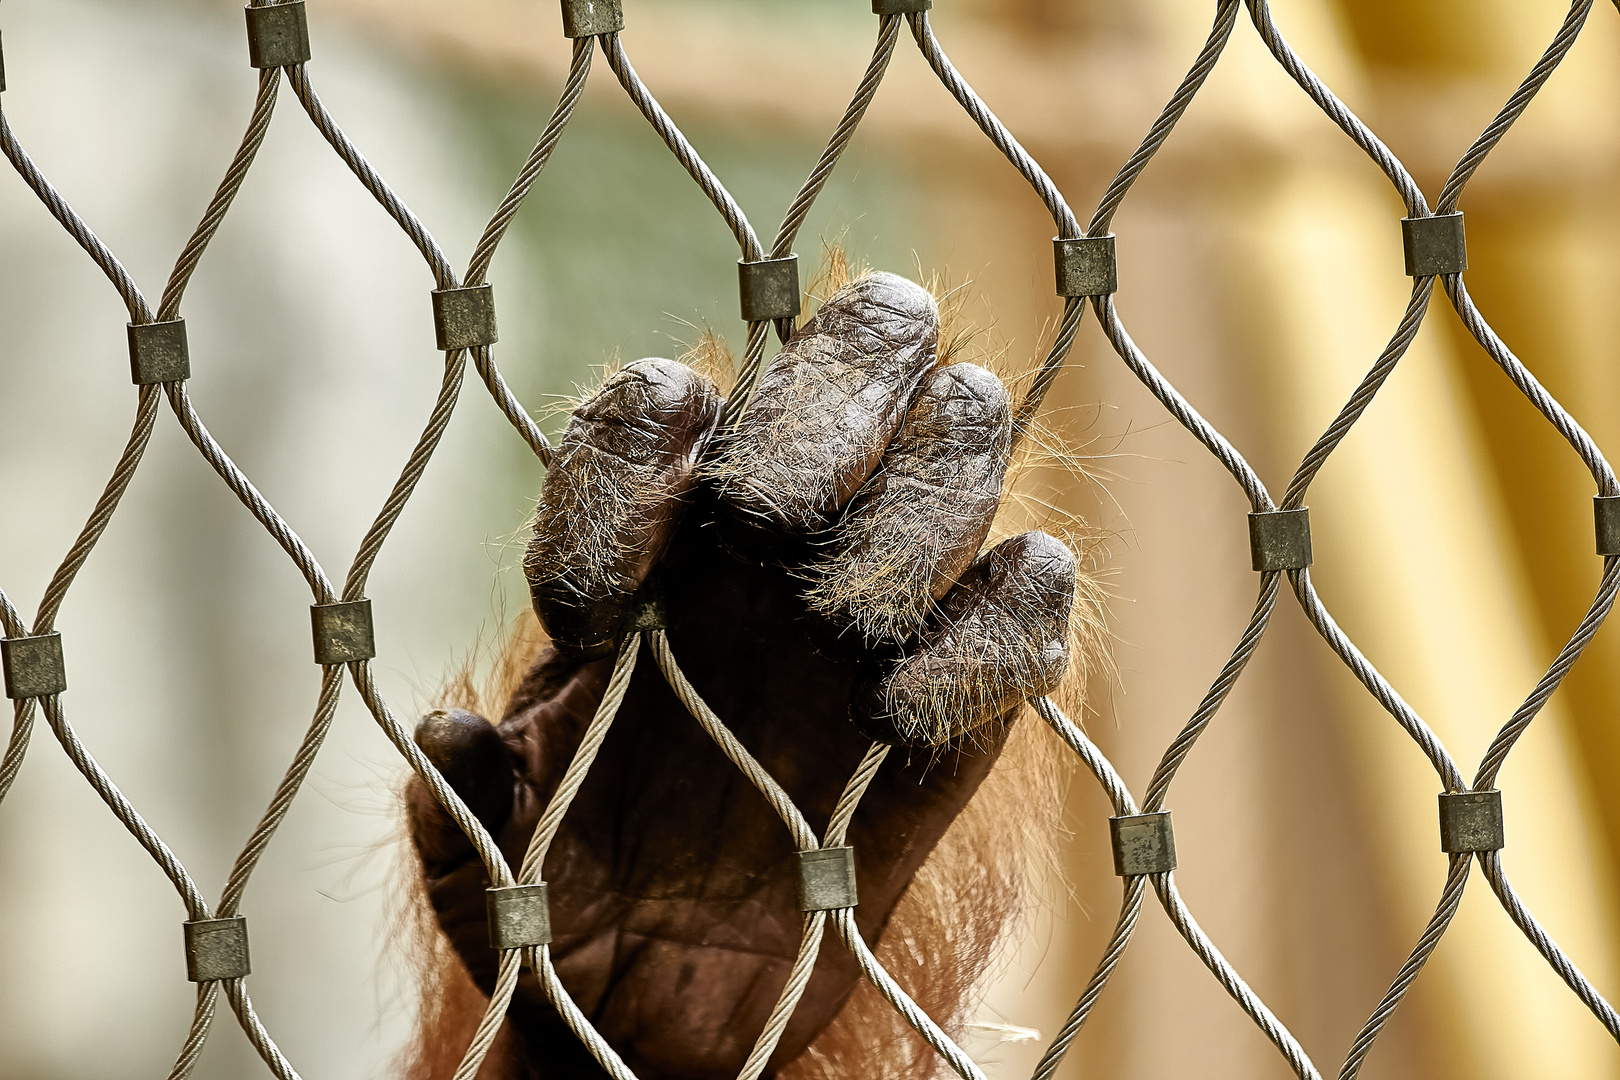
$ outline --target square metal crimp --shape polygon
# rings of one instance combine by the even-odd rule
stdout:
[[[806,912],[856,907],[858,903],[855,862],[853,848],[845,846],[799,852],[799,898],[801,910]]]
[[[304,0],[285,0],[261,6],[247,6],[245,10],[251,66],[259,69],[284,67],[305,62],[311,58],[311,53]]]
[[[1450,854],[1501,850],[1505,845],[1503,810],[1500,790],[1457,793],[1440,793],[1439,810],[1442,850]]]
[[[562,0],[562,14],[564,35],[569,38],[583,38],[619,32],[624,28],[624,21],[621,0]]]
[[[188,341],[184,319],[178,319],[144,324],[128,324],[127,329],[132,381],[137,385],[147,385],[188,379],[190,375]]]
[[[332,666],[369,659],[376,655],[371,605],[369,598],[356,601],[311,605],[315,661],[324,666]]]
[[[1110,295],[1117,291],[1117,266],[1114,234],[1099,237],[1053,238],[1057,294],[1066,297],[1081,297]]]
[[[487,888],[486,893],[487,915],[490,945],[498,951],[549,944],[552,939],[546,883]]]
[[[1110,829],[1116,875],[1124,877],[1163,873],[1174,870],[1177,864],[1170,811],[1161,811],[1155,813],[1110,817]]]
[[[1620,555],[1620,496],[1595,496],[1594,507],[1596,534],[1596,552],[1601,556]]]
[[[492,285],[485,284],[477,286],[433,291],[432,302],[437,346],[442,352],[494,344],[498,339],[498,335]]]
[[[245,977],[251,973],[246,917],[238,917],[191,921],[183,923],[188,981],[201,982]]]
[[[1463,213],[1454,213],[1421,218],[1403,218],[1401,223],[1405,258],[1405,271],[1407,275],[1417,277],[1459,273],[1467,269],[1467,261]]]
[[[739,260],[739,280],[742,316],[745,321],[756,322],[796,317],[801,311],[801,302],[796,254],[777,259],[766,259],[754,262]]]
[[[637,631],[648,632],[669,628],[669,621],[662,581],[655,575],[648,578],[633,596],[625,633]]]
[[[1294,510],[1276,510],[1248,514],[1252,566],[1254,570],[1261,572],[1300,569],[1310,566],[1313,560],[1308,512],[1308,507]]]
[[[923,12],[932,9],[932,0],[873,0],[872,7],[874,13],[880,15],[893,15]]]
[[[6,697],[13,699],[41,697],[64,692],[67,688],[60,632],[43,635],[0,639],[0,665],[3,669]]]

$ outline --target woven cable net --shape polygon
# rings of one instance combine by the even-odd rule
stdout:
[[[479,289],[507,230],[570,124],[599,49],[610,73],[719,212],[747,264],[788,258],[812,206],[853,139],[903,38],[913,44],[952,97],[1027,183],[1053,218],[1059,255],[1111,236],[1111,220],[1219,63],[1233,34],[1254,32],[1293,81],[1381,171],[1406,207],[1411,297],[1387,344],[1278,495],[1136,346],[1108,287],[1066,288],[1054,340],[1015,413],[1026,424],[1061,371],[1088,306],[1115,353],[1161,404],[1228,472],[1250,504],[1259,581],[1253,614],[1202,700],[1164,753],[1140,800],[1084,732],[1045,697],[1032,701],[1034,711],[1094,777],[1124,823],[1164,814],[1176,775],[1254,656],[1286,585],[1322,638],[1430,762],[1448,797],[1493,792],[1500,769],[1610,612],[1620,588],[1620,556],[1607,548],[1591,605],[1545,672],[1503,724],[1470,779],[1440,740],[1342,630],[1312,584],[1308,556],[1262,557],[1285,522],[1301,523],[1311,483],[1393,373],[1424,322],[1437,283],[1469,332],[1586,466],[1596,487],[1600,525],[1620,495],[1614,472],[1585,431],[1522,364],[1471,300],[1463,278],[1458,207],[1469,181],[1568,55],[1591,14],[1592,0],[1576,0],[1533,68],[1450,172],[1433,206],[1403,164],[1291,48],[1264,0],[1217,0],[1212,27],[1182,82],[1083,225],[1060,190],[953,65],[930,20],[928,0],[875,0],[876,42],[864,76],[767,250],[744,212],[636,73],[620,35],[619,2],[564,0],[565,22],[575,29],[569,75],[557,106],[460,275],[428,230],[352,143],[316,93],[305,50],[277,57],[269,28],[303,27],[303,4],[252,2],[248,22],[259,20],[258,60],[258,90],[245,135],[155,304],[34,162],[0,110],[0,148],[40,201],[108,278],[136,327],[177,323],[191,278],[256,159],[285,83],[311,124],[421,253],[437,292]],[[64,693],[10,685],[15,719],[0,767],[0,801],[22,768],[40,715],[75,767],[169,879],[185,906],[187,923],[222,925],[238,918],[250,878],[297,795],[331,725],[347,677],[388,739],[472,842],[495,889],[536,884],[551,840],[612,724],[644,645],[693,718],[768,801],[801,853],[836,848],[888,748],[875,742],[848,781],[824,836],[817,836],[793,802],[689,684],[662,628],[644,628],[625,637],[600,707],[517,869],[418,747],[374,684],[372,656],[327,656],[309,729],[214,902],[108,774],[73,728]],[[491,344],[445,348],[444,381],[414,449],[339,584],[208,430],[181,376],[140,382],[131,434],[92,513],[51,579],[31,621],[0,591],[0,617],[12,666],[57,644],[56,615],[140,467],[165,405],[204,460],[298,569],[308,585],[317,619],[358,614],[369,633],[368,573],[425,472],[462,396],[469,359],[484,388],[537,459],[548,466],[553,452],[543,431],[503,379]],[[1178,891],[1173,868],[1125,875],[1116,927],[1086,987],[1033,1072],[1032,1080],[1051,1077],[1082,1030],[1133,938],[1149,888],[1185,942],[1302,1080],[1321,1078],[1320,1067],[1206,935]],[[1537,922],[1508,879],[1498,840],[1449,844],[1449,871],[1431,919],[1346,1054],[1338,1075],[1354,1078],[1453,919],[1476,864],[1510,918],[1610,1035],[1620,1041],[1620,1016]],[[963,1080],[983,1080],[984,1072],[904,991],[863,941],[847,908],[806,912],[799,955],[738,1079],[760,1077],[824,948],[847,948],[879,993]],[[523,968],[530,968],[569,1027],[615,1080],[635,1077],[563,988],[544,944],[503,950],[494,994],[455,1075],[463,1080],[476,1074],[502,1022]],[[244,976],[198,979],[195,1012],[170,1072],[171,1080],[191,1075],[215,1019],[221,994],[271,1073],[285,1080],[300,1076],[256,1013]],[[762,372],[770,334],[786,341],[794,324],[785,318],[748,322],[745,350],[721,423],[734,421]],[[1456,236],[1452,259],[1424,262],[1427,238]]]

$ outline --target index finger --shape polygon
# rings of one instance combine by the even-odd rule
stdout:
[[[726,505],[746,521],[768,530],[803,535],[829,526],[877,466],[900,425],[917,384],[936,362],[939,322],[937,302],[923,287],[891,273],[876,273],[853,281],[833,295],[778,354],[761,382],[754,399],[725,438],[720,454],[703,470]]]

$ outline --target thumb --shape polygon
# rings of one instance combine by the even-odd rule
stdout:
[[[495,727],[482,717],[460,709],[430,711],[419,723],[414,735],[416,743],[478,819],[493,832],[497,832],[511,811],[514,788],[514,759]],[[419,779],[415,779],[408,795],[408,810],[413,839],[428,869],[465,858],[472,848],[470,843]]]

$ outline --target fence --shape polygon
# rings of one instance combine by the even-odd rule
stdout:
[[[1112,822],[1125,890],[1115,931],[1094,976],[1034,1074],[1050,1077],[1082,1027],[1130,942],[1150,885],[1177,931],[1301,1077],[1320,1076],[1304,1049],[1223,958],[1176,892],[1174,844],[1166,805],[1178,769],[1222,705],[1266,632],[1285,578],[1312,625],[1389,715],[1417,744],[1441,780],[1442,843],[1450,868],[1432,920],[1347,1054],[1340,1076],[1354,1076],[1454,917],[1476,862],[1509,916],[1616,1040],[1620,1018],[1540,927],[1507,880],[1502,849],[1502,796],[1494,789],[1508,755],[1584,650],[1620,591],[1620,495],[1612,470],[1578,424],[1542,388],[1479,314],[1462,283],[1466,265],[1462,215],[1456,211],[1467,183],[1576,42],[1591,10],[1590,0],[1572,6],[1557,35],[1527,78],[1450,174],[1433,209],[1401,162],[1317,79],[1284,40],[1262,0],[1245,6],[1249,22],[1282,68],[1387,177],[1405,204],[1406,271],[1414,278],[1410,303],[1383,352],[1278,499],[1238,452],[1155,368],[1135,345],[1113,303],[1113,216],[1218,62],[1245,12],[1238,0],[1220,0],[1215,22],[1185,80],[1083,227],[1047,176],[953,67],[929,23],[927,0],[878,0],[877,41],[868,71],[768,251],[724,187],[638,79],[620,37],[617,3],[571,2],[564,5],[565,29],[574,42],[567,87],[548,126],[460,276],[425,228],[360,154],[325,110],[303,63],[310,57],[302,3],[253,5],[246,11],[259,92],[245,139],[154,308],[126,271],[31,161],[0,112],[0,147],[57,220],[93,259],[129,308],[132,375],[139,388],[134,430],[87,525],[62,562],[30,623],[0,594],[7,693],[16,700],[16,721],[0,771],[0,799],[23,764],[38,711],[83,776],[157,863],[180,894],[188,913],[188,964],[198,981],[198,1007],[172,1076],[192,1071],[213,1020],[220,990],[270,1069],[284,1079],[298,1075],[259,1021],[246,987],[246,921],[238,913],[250,877],[311,768],[335,712],[346,674],[398,752],[421,774],[481,851],[493,886],[530,896],[552,831],[612,720],[615,695],[610,694],[521,866],[516,872],[432,768],[382,699],[371,676],[373,654],[366,576],[436,451],[461,391],[467,359],[518,434],[542,461],[550,460],[547,439],[501,378],[486,276],[497,246],[567,127],[599,48],[616,79],[713,203],[740,245],[744,312],[751,312],[733,416],[764,359],[769,335],[790,333],[792,314],[756,284],[795,266],[791,250],[812,204],[854,135],[902,38],[910,37],[953,97],[1024,178],[1054,219],[1058,293],[1064,298],[1056,339],[1019,413],[1032,414],[1057,376],[1089,305],[1121,360],[1233,477],[1250,504],[1254,568],[1261,574],[1254,614],[1204,699],[1165,753],[1140,802],[1076,725],[1043,700],[1034,708],[1097,778],[1114,807]],[[1439,740],[1342,632],[1313,588],[1307,494],[1315,476],[1359,419],[1419,332],[1437,279],[1468,329],[1592,473],[1602,581],[1585,617],[1547,671],[1507,720],[1470,781]],[[321,135],[421,252],[437,284],[433,299],[446,375],[422,436],[339,587],[208,431],[185,390],[190,375],[181,300],[201,257],[242,184],[265,136],[285,73],[288,85]],[[67,714],[62,640],[54,623],[68,590],[110,522],[140,465],[165,401],[191,443],[309,582],[322,690],[308,734],[214,905],[76,736]],[[978,1080],[982,1073],[928,1017],[917,1011],[854,933],[851,910],[845,906],[807,915],[804,946],[770,1023],[743,1073],[758,1076],[820,949],[828,919],[876,986],[959,1074]],[[799,849],[834,848],[884,750],[876,746],[851,781],[829,835],[820,837],[686,684],[662,631],[648,630],[653,657],[696,718],[776,807]],[[458,1076],[472,1076],[527,960],[562,1014],[613,1076],[630,1075],[608,1046],[591,1030],[552,972],[544,943],[518,941],[503,952],[496,997]],[[623,648],[613,683],[621,692],[639,652],[640,634]]]

